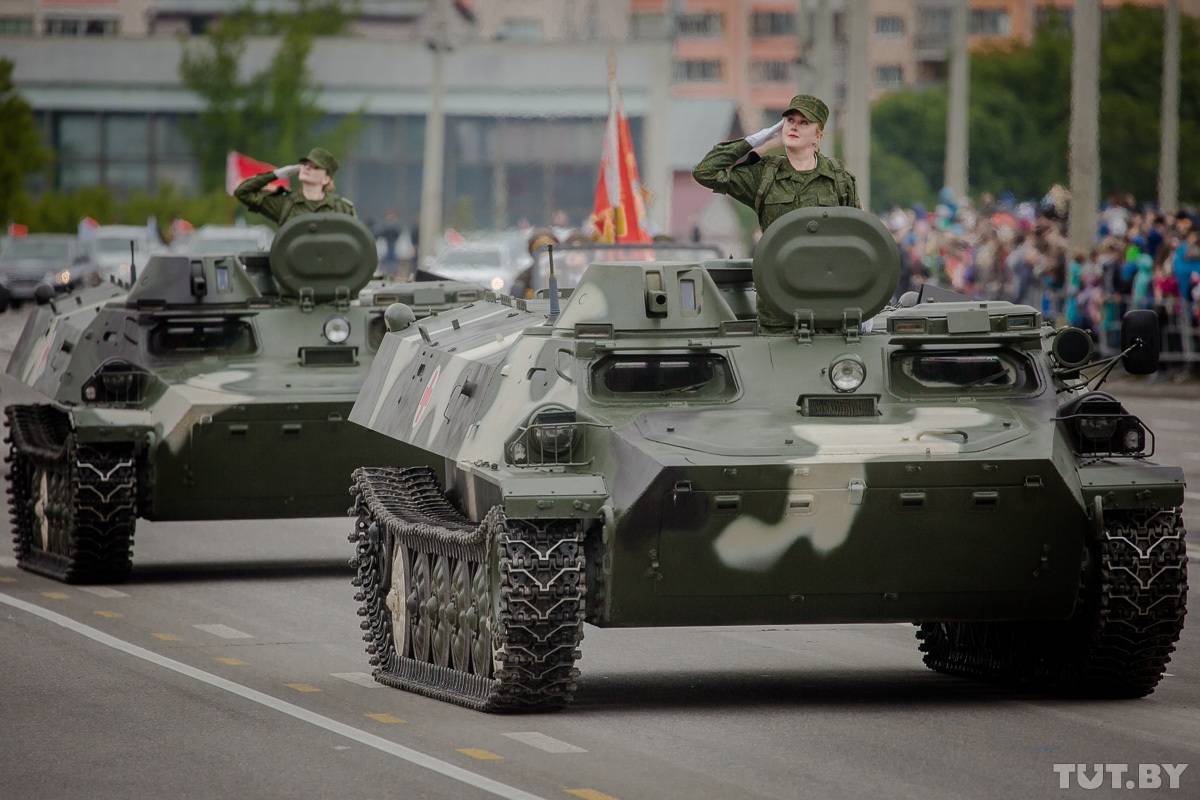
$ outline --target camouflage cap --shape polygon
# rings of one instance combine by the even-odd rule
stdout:
[[[811,95],[796,95],[791,100],[787,109],[783,111],[782,116],[786,116],[790,112],[794,111],[801,114],[810,121],[814,122],[823,127],[826,123],[829,115],[828,106],[820,99]]]
[[[300,163],[309,162],[315,166],[323,169],[331,176],[337,171],[339,164],[335,157],[328,151],[323,148],[317,147],[313,147],[307,155],[299,159]]]

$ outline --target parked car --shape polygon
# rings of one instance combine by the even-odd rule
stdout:
[[[58,293],[69,291],[85,283],[97,284],[101,278],[98,266],[74,234],[36,234],[11,238],[0,256],[0,311],[8,308],[9,304],[33,299],[43,304]]]

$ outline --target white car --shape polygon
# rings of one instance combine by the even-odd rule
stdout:
[[[206,225],[197,229],[184,239],[173,243],[171,250],[176,253],[199,256],[214,255],[235,255],[245,252],[269,252],[274,235],[270,228],[263,226],[228,226]]]
[[[120,225],[104,225],[93,230],[86,238],[86,245],[103,276],[114,275],[123,282],[129,281],[131,276],[131,254],[134,262],[139,268],[145,264],[149,257],[163,248],[162,243],[144,226]]]
[[[476,284],[497,292],[510,292],[519,274],[526,267],[514,259],[510,248],[500,243],[468,243],[448,248],[439,254],[427,271],[441,279]]]

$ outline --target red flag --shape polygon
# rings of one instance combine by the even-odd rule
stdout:
[[[650,243],[651,239],[644,198],[628,123],[615,79],[615,70],[610,65],[609,82],[610,113],[606,125],[602,157],[591,222],[595,229],[597,241],[608,243]]]
[[[14,238],[20,238],[28,235],[28,227],[23,224],[13,222],[8,225],[8,235]]]
[[[275,166],[249,157],[236,151],[230,151],[227,156],[226,169],[226,188],[228,194],[233,195],[236,188],[241,182],[260,173],[274,170]],[[269,183],[267,188],[281,187],[286,189],[290,185],[286,179],[278,179]]]

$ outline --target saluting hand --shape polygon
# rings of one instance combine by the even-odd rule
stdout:
[[[773,139],[779,136],[782,130],[785,121],[782,119],[774,125],[751,134],[747,135],[745,139],[752,147],[756,149],[768,143]]]
[[[288,179],[292,176],[298,174],[301,170],[301,164],[293,164],[277,168],[273,171],[276,177],[282,179]]]

